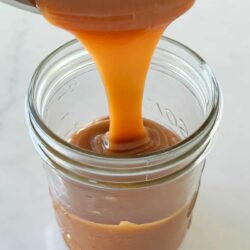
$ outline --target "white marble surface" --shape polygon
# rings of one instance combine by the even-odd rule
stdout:
[[[250,161],[249,157],[250,143],[250,97],[250,75],[249,71],[250,49],[250,14],[250,1],[246,0],[237,1],[233,0],[200,0],[190,12],[173,24],[169,30],[168,35],[188,45],[204,57],[212,67],[221,83],[224,94],[224,114],[219,136],[213,151],[209,157],[195,214],[192,228],[180,250],[250,250]],[[60,250],[64,249],[61,239],[56,229],[48,193],[46,181],[40,160],[31,143],[26,129],[24,115],[24,98],[32,73],[39,62],[53,49],[72,38],[70,35],[49,25],[41,16],[25,12],[0,3],[0,143],[0,249],[7,250]]]

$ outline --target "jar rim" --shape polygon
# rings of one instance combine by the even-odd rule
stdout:
[[[202,144],[209,144],[209,141],[216,131],[221,118],[222,108],[222,98],[219,85],[212,71],[205,61],[194,51],[181,43],[162,35],[161,41],[169,43],[182,49],[204,66],[209,74],[211,79],[213,88],[212,99],[212,106],[206,118],[197,130],[177,144],[173,146],[154,152],[142,155],[128,156],[110,156],[102,155],[76,147],[58,136],[44,123],[37,110],[34,103],[34,90],[39,83],[37,81],[40,73],[43,69],[45,65],[57,55],[65,49],[79,43],[76,39],[72,40],[61,46],[48,55],[38,66],[32,78],[27,97],[27,106],[29,118],[33,131],[35,126],[51,141],[53,145],[57,145],[64,150],[69,151],[82,158],[87,158],[100,163],[102,162],[109,161],[112,166],[118,166],[121,162],[125,161],[127,165],[136,163],[141,166],[146,164],[148,166],[153,162],[157,162],[157,164],[161,164],[163,159],[165,159],[172,155],[181,155],[180,151],[185,153],[185,149],[190,148],[198,147],[201,145],[196,145],[199,138],[203,138]],[[169,162],[173,163],[173,158]],[[103,167],[104,170],[109,168]]]

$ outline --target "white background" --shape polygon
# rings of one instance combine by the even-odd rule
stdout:
[[[199,53],[210,64],[221,84],[224,95],[224,113],[219,135],[213,151],[209,156],[200,194],[196,208],[192,228],[180,250],[250,250],[250,124],[250,0],[199,0],[190,12],[178,20],[169,28],[167,35],[184,43]],[[47,185],[41,162],[30,141],[25,124],[24,113],[24,98],[30,79],[35,68],[46,55],[58,46],[72,38],[69,34],[51,26],[40,16],[19,10],[0,3],[0,246],[4,250],[60,250],[64,249],[57,231],[49,198]]]

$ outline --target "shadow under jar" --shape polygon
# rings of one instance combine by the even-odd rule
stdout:
[[[30,135],[37,150],[43,159],[58,223],[66,243],[70,249],[99,250],[175,250],[179,247],[190,224],[193,209],[199,189],[201,176],[205,163],[205,158],[209,151],[219,123],[221,112],[221,98],[219,86],[213,74],[207,64],[195,53],[183,45],[166,37],[162,37],[153,56],[146,84],[143,105],[143,116],[165,126],[180,136],[183,140],[176,145],[151,154],[129,157],[113,157],[99,155],[76,147],[68,143],[72,134],[90,122],[108,114],[107,102],[102,84],[95,65],[87,51],[75,40],[64,45],[47,57],[40,65],[33,76],[27,99],[27,118]]]

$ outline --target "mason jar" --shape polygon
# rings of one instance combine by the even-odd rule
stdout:
[[[181,142],[169,148],[139,156],[103,156],[74,146],[69,143],[72,135],[88,123],[109,114],[104,89],[95,64],[87,51],[75,39],[62,46],[48,56],[39,66],[35,72],[28,91],[26,110],[29,132],[35,147],[43,160],[44,168],[47,174],[50,193],[60,229],[66,243],[70,249],[77,250],[176,250],[180,245],[191,223],[192,213],[197,197],[206,157],[211,147],[217,130],[222,108],[220,89],[216,79],[206,62],[193,51],[176,41],[162,36],[152,59],[146,82],[143,104],[143,116],[163,125],[181,137]]]

